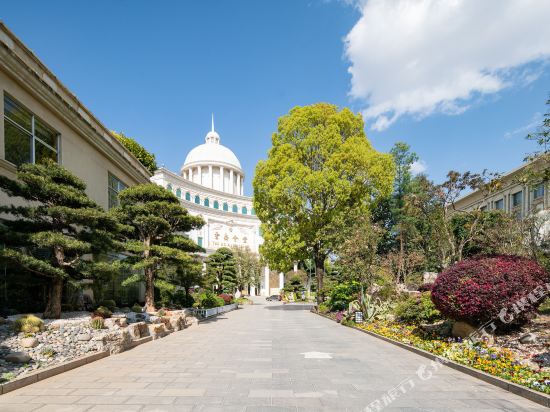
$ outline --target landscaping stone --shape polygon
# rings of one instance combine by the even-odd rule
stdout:
[[[5,360],[12,363],[26,363],[30,361],[31,357],[25,352],[14,352],[5,356]]]
[[[453,324],[448,321],[442,321],[431,324],[422,324],[418,327],[428,333],[435,333],[440,336],[451,336],[452,332]]]
[[[24,348],[31,348],[36,347],[39,343],[37,339],[33,337],[27,337],[29,338],[25,338],[21,339],[21,346]]]
[[[148,326],[149,325],[144,322],[139,322],[135,325],[137,325],[139,329],[140,337],[144,337],[149,336],[149,331]]]
[[[136,340],[137,339],[141,338],[140,330],[139,325],[138,323],[133,323],[128,326],[128,331],[132,339]]]
[[[119,319],[117,318],[108,318],[104,320],[104,324],[105,328],[112,329],[119,325]]]
[[[163,323],[157,324],[159,323],[155,323],[153,324],[149,324],[148,326],[149,334],[154,338],[152,339],[157,339],[162,337],[166,335],[166,331],[165,327]]]
[[[76,339],[79,341],[90,341],[92,338],[91,334],[87,333],[81,333],[76,336]]]
[[[465,322],[458,321],[453,324],[452,330],[452,334],[454,337],[467,338],[473,333],[477,330],[477,328]]]
[[[104,333],[101,337],[100,342],[102,346],[102,350],[106,350],[113,354],[121,353],[130,347],[132,339],[128,331],[126,330],[115,330]]]
[[[528,333],[523,335],[519,338],[519,342],[523,344],[532,344],[537,342],[537,337],[535,334],[531,333]]]

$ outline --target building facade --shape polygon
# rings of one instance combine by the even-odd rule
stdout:
[[[101,206],[107,209],[117,203],[117,193],[125,187],[148,182],[151,175],[144,166],[113,137],[111,133],[59,80],[4,24],[0,21],[0,114],[0,174],[13,178],[16,174],[17,165],[27,162],[38,162],[44,158],[50,158],[58,162],[86,183],[88,195]],[[0,202],[4,203],[8,201],[4,194],[0,191]]]
[[[253,205],[252,198],[244,195],[244,184],[245,174],[237,157],[231,150],[220,143],[220,137],[214,128],[214,121],[212,117],[212,127],[205,137],[205,142],[191,150],[186,157],[179,174],[170,171],[163,167],[156,171],[151,181],[168,189],[178,197],[185,208],[193,215],[200,215],[206,223],[201,229],[190,232],[189,237],[210,254],[220,247],[243,247],[259,254],[259,248],[263,241],[260,227],[261,221],[257,218]],[[259,291],[254,285],[250,285],[250,294],[267,296],[278,293],[284,285],[284,277],[279,273],[279,282],[270,282],[270,272],[268,267],[264,267],[262,276],[255,282],[261,286]]]
[[[475,191],[464,196],[457,200],[455,207],[459,210],[468,210],[477,209],[490,211],[491,210],[502,210],[511,214],[519,218],[523,218],[531,214],[550,209],[550,199],[548,196],[547,186],[543,183],[538,183],[534,185],[525,183],[525,175],[529,169],[540,170],[549,166],[546,162],[537,161],[539,163],[527,163],[505,174],[501,178],[501,184],[500,189],[487,196],[480,191]]]

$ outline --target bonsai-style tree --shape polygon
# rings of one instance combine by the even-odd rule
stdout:
[[[145,280],[145,299],[146,311],[155,311],[154,292],[155,281],[162,283],[169,272],[168,266],[183,266],[193,264],[194,260],[189,252],[196,252],[204,250],[187,237],[181,234],[191,230],[200,228],[204,223],[201,217],[192,216],[180,204],[176,196],[167,190],[155,184],[142,184],[125,189],[119,193],[119,206],[111,210],[114,216],[126,227],[123,232],[125,249],[131,254],[127,260],[133,269],[138,273],[128,279],[126,283],[141,280]]]
[[[34,274],[48,278],[50,283],[46,307],[44,313],[44,318],[59,318],[61,314],[61,302],[64,283],[78,280],[110,269],[110,265],[106,263],[93,262],[91,256],[114,249],[113,236],[119,230],[116,220],[86,195],[84,183],[66,169],[51,161],[44,164],[24,164],[19,168],[16,181],[0,175],[0,188],[14,199],[16,205],[0,206],[0,212],[6,213],[0,219],[0,240],[5,246],[0,252],[0,257],[17,264]]]
[[[273,268],[284,272],[296,261],[313,258],[316,269],[317,291],[322,291],[325,261],[341,241],[341,228],[351,224],[356,217],[368,213],[373,203],[391,194],[396,166],[391,155],[377,152],[365,136],[363,119],[348,109],[339,110],[336,106],[324,103],[309,106],[293,108],[289,114],[280,118],[277,131],[272,137],[272,146],[268,153],[268,160],[258,162],[254,179],[254,206],[262,225],[265,241],[261,248],[262,254]],[[318,302],[322,297],[318,294]]]
[[[234,255],[232,250],[228,248],[222,247],[208,257],[206,262],[207,268],[208,282],[211,286],[215,286],[217,293],[223,293],[221,292],[232,294],[234,293],[237,285],[236,264]]]

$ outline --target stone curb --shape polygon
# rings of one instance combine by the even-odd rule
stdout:
[[[530,400],[543,406],[550,408],[550,396],[545,394],[506,380],[465,365],[460,364],[448,359],[444,358],[446,362],[442,364],[459,371],[522,397]],[[342,325],[369,335],[382,340],[419,355],[432,360],[441,359],[440,357],[429,352],[403,343],[369,331],[353,326]],[[326,315],[311,311],[313,313],[337,323],[335,320]]]
[[[102,352],[98,352],[88,355],[63,363],[47,368],[37,370],[25,376],[0,385],[0,395],[13,391],[59,374],[96,361],[111,355],[107,350]],[[148,336],[134,340],[129,346],[128,350],[145,343],[149,342],[153,340],[153,336]]]

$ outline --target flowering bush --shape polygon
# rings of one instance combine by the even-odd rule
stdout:
[[[225,305],[226,305],[230,304],[233,300],[233,295],[224,293],[220,294],[218,296],[223,299]]]
[[[433,287],[434,284],[432,283],[424,283],[418,287],[418,291],[420,292],[424,292],[431,291]]]
[[[452,266],[438,276],[432,288],[432,299],[435,305],[441,312],[445,316],[458,321],[464,321],[474,325],[482,323],[497,318],[502,310],[513,309],[513,321],[509,324],[521,324],[526,322],[543,300],[532,302],[526,297],[538,287],[539,292],[550,279],[549,274],[534,261],[523,257],[502,255],[490,257],[481,257],[462,261]],[[514,306],[518,301],[523,304]]]

